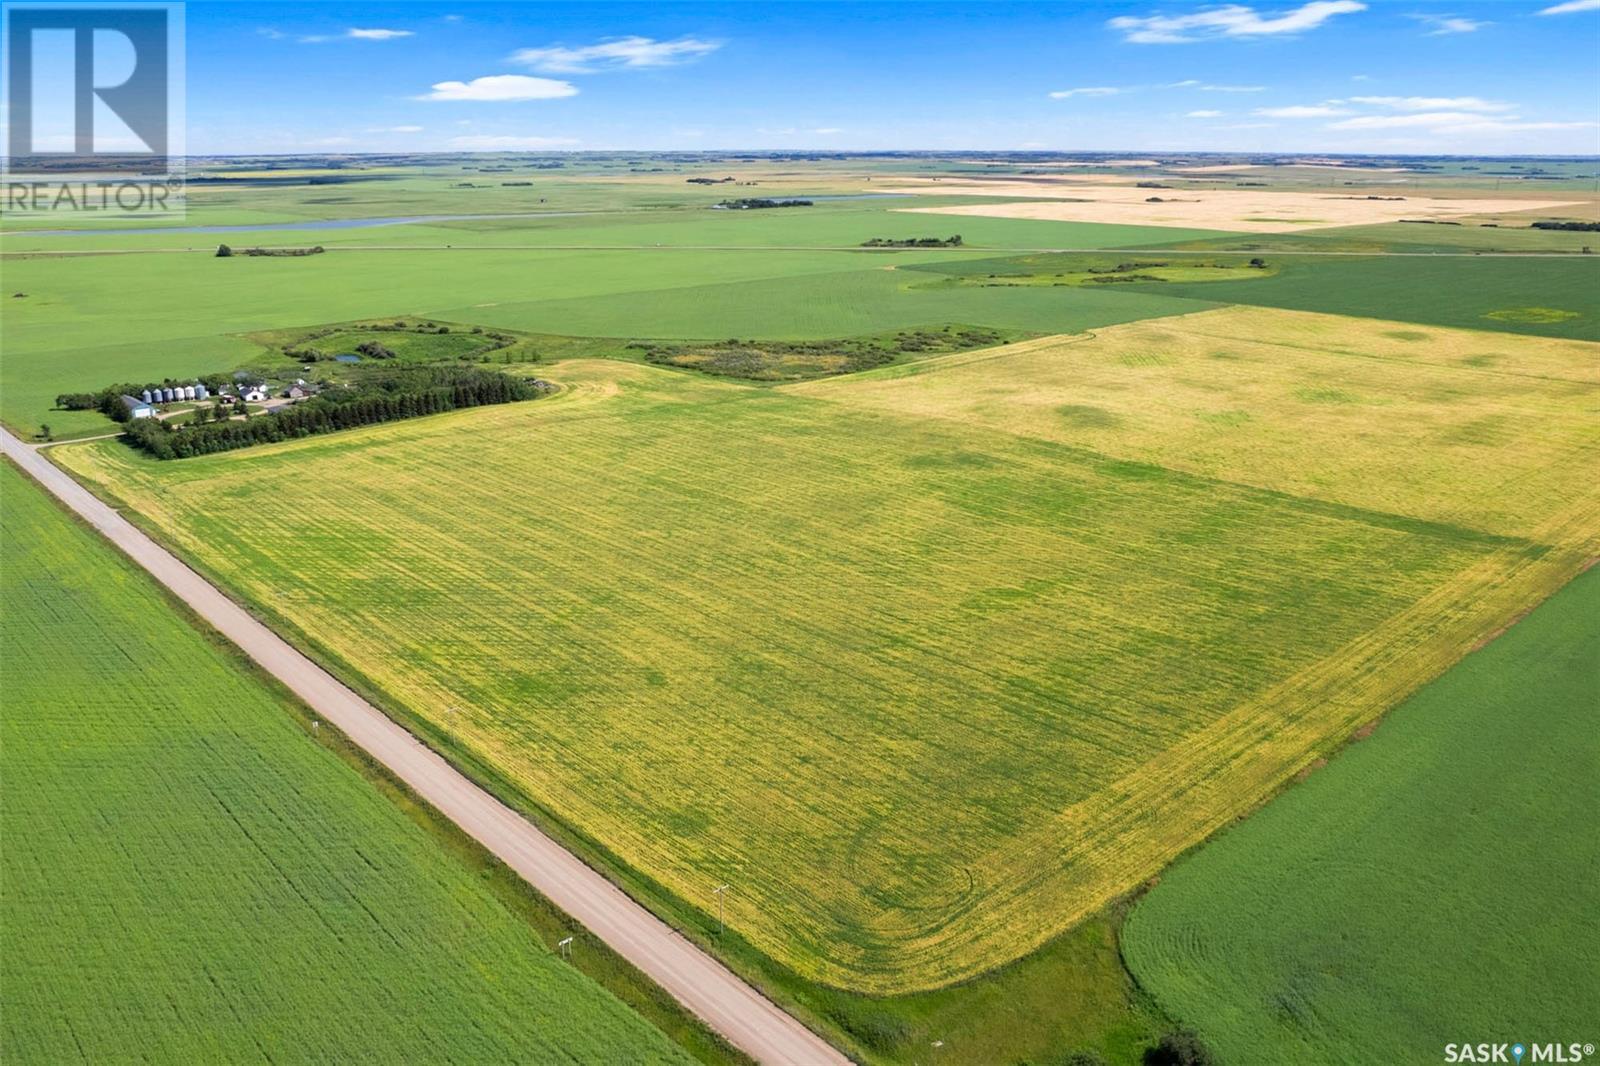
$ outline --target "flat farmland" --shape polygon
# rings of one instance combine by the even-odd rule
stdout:
[[[1536,536],[1541,523],[1574,507],[1589,521],[1597,515],[1591,476],[1600,460],[1600,345],[1250,307],[1232,307],[1113,326],[1075,337],[1051,337],[801,386],[796,391],[849,406],[1011,432],[1207,477],[1344,505],[1506,536]]]
[[[731,929],[803,977],[854,990],[890,994],[946,985],[1016,959],[1128,891],[1196,842],[1266,799],[1288,779],[1574,573],[1594,536],[1594,492],[1514,506],[1501,526],[1467,520],[1492,511],[1490,487],[1446,517],[1420,517],[1123,457],[1114,441],[1096,446],[842,394],[886,385],[871,373],[836,390],[750,388],[639,365],[586,361],[540,369],[567,388],[558,398],[180,462],[153,463],[111,442],[61,449],[61,461],[135,508],[181,550],[419,723],[668,894],[703,909],[724,882]],[[1374,404],[1370,431],[1407,453],[1402,423]],[[992,381],[1041,373],[1004,349],[988,365]],[[1515,439],[1487,463],[1506,463],[1498,492],[1515,497]],[[912,384],[973,365],[970,356],[930,360]],[[1412,402],[1448,406],[1452,396],[1425,392]],[[1582,379],[1555,382],[1575,395],[1594,386]]]
[[[1504,198],[1450,198],[1416,194],[1413,190],[1392,198],[1345,192],[1180,188],[1157,191],[1132,185],[1119,185],[995,181],[963,186],[950,181],[890,190],[900,192],[1041,198],[1003,202],[931,207],[896,207],[911,214],[1170,227],[1257,233],[1278,233],[1395,222],[1401,219],[1450,220],[1523,211],[1561,211],[1583,205],[1583,200],[1539,200]]]
[[[1335,1063],[1390,1061],[1399,1047],[1418,1048],[1417,1060],[1470,1032],[1505,1033],[1504,1039],[1593,1041],[1594,1006],[1600,994],[1600,791],[1600,733],[1595,728],[1596,693],[1600,680],[1600,570],[1589,570],[1492,643],[1474,653],[1392,712],[1371,738],[1354,745],[1300,786],[1174,866],[1137,906],[1124,928],[1123,952],[1139,981],[1175,1016],[1195,1026],[1224,1062]]]
[[[1592,293],[1600,289],[1600,257],[1376,255],[1317,255],[1275,254],[1276,242],[1233,241],[1214,243],[1237,251],[1218,260],[1237,264],[1249,257],[1264,257],[1268,270],[1244,278],[1217,270],[1203,280],[1131,281],[1115,285],[1116,294],[1192,299],[1384,319],[1465,329],[1600,341],[1600,314],[1596,314]],[[1118,257],[1036,254],[1003,258],[921,263],[906,268],[909,274],[954,279],[959,287],[984,286],[990,273],[1006,284],[1041,283],[1048,275],[1089,262],[1102,267],[1117,265]],[[1326,231],[1327,245],[1370,252],[1372,244],[1357,231]],[[1171,267],[1208,258],[1125,251],[1120,262],[1165,262]],[[1317,239],[1303,236],[1293,242],[1299,251],[1314,251]],[[1453,232],[1448,228],[1414,227],[1418,230]],[[943,292],[947,298],[960,299],[960,293]],[[1349,232],[1348,241],[1334,237]]]
[[[273,691],[174,610],[151,579],[65,513],[8,463],[0,463],[4,689],[4,715],[0,719],[5,920],[0,925],[0,977],[7,995],[1,1030],[7,1063],[419,1060],[689,1062],[658,1030],[546,947],[535,930],[490,887],[492,871],[474,869],[314,735],[301,709]]]

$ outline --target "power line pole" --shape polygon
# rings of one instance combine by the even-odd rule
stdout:
[[[725,893],[731,885],[723,884],[714,889],[712,893],[716,896],[718,903],[718,915],[719,927],[718,932],[720,937],[724,931],[725,927],[724,915],[725,913]]]

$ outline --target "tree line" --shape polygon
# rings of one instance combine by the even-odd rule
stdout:
[[[1554,221],[1540,220],[1532,223],[1530,228],[1549,230],[1589,232],[1600,232],[1600,221]]]
[[[544,391],[539,385],[503,374],[471,368],[420,367],[374,377],[353,388],[331,390],[282,410],[239,420],[206,423],[177,428],[153,418],[131,421],[123,432],[125,441],[159,459],[184,458],[470,407],[535,399]]]
[[[946,238],[930,237],[904,238],[895,238],[875,237],[861,243],[860,247],[905,247],[909,248],[926,247],[960,247],[963,243],[963,238],[958,234]]]

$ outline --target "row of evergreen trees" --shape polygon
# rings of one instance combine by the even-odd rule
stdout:
[[[365,381],[357,387],[330,391],[279,411],[239,420],[174,427],[155,419],[134,420],[124,431],[125,440],[159,459],[185,458],[367,425],[482,405],[506,403],[536,398],[542,390],[528,381],[500,373],[468,368],[420,367]]]

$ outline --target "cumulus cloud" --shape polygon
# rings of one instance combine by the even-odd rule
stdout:
[[[1109,20],[1108,25],[1124,34],[1125,40],[1131,43],[1152,44],[1190,43],[1208,38],[1229,37],[1256,37],[1299,33],[1317,28],[1334,16],[1365,10],[1367,5],[1357,0],[1313,0],[1295,9],[1266,15],[1249,6],[1230,4],[1181,15],[1121,16]]]
[[[1413,112],[1438,111],[1504,112],[1514,109],[1512,104],[1470,96],[1458,97],[1437,97],[1357,96],[1350,98],[1350,102],[1355,104],[1384,107],[1392,110]]]
[[[1298,105],[1255,109],[1252,113],[1258,116],[1276,118],[1309,118],[1330,117],[1349,114],[1348,110],[1339,107],[1327,105]]]
[[[1417,14],[1410,17],[1432,28],[1425,36],[1438,36],[1471,33],[1492,24],[1491,22],[1450,15]]]
[[[533,76],[508,74],[479,77],[468,82],[446,81],[433,84],[431,92],[418,96],[418,100],[497,102],[520,101],[569,97],[578,94],[578,89],[569,82]]]
[[[1217,118],[1224,116],[1224,111],[1203,109],[1189,112],[1184,116],[1188,118],[1207,119]]]
[[[633,35],[604,39],[594,44],[580,47],[553,46],[520,49],[511,55],[511,61],[545,72],[576,74],[612,69],[665,67],[694,61],[719,49],[723,42],[692,37],[661,41],[642,36]]]
[[[1103,97],[1121,94],[1127,90],[1114,87],[1083,87],[1066,90],[1054,91],[1048,94],[1051,99],[1067,99],[1075,97]]]
[[[451,138],[450,147],[464,151],[505,151],[536,150],[571,146],[579,143],[576,139],[559,137],[504,135],[465,135]]]
[[[1541,10],[1537,14],[1546,16],[1567,14],[1587,11],[1600,10],[1600,0],[1568,0],[1568,2],[1560,3]]]

